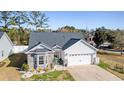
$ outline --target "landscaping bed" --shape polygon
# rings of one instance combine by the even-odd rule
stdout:
[[[72,77],[68,71],[66,70],[58,71],[56,70],[51,72],[45,73],[40,75],[36,74],[31,77],[26,79],[22,78],[22,80],[23,80],[30,81],[28,80],[37,81],[74,81],[73,77]]]

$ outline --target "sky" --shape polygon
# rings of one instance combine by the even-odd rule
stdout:
[[[66,25],[73,26],[80,29],[94,29],[98,27],[102,27],[103,26],[110,29],[115,29],[119,28],[120,29],[124,29],[124,12],[122,11],[113,11],[115,12],[109,11],[101,11],[103,12],[97,11],[48,11],[43,13],[47,14],[46,15],[46,17],[49,17],[49,21],[48,23],[50,27],[49,28],[54,30],[58,29],[58,28]]]

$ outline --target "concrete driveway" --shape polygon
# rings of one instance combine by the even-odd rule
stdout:
[[[107,71],[103,69],[96,65],[82,65],[80,66],[75,66],[69,67],[67,68],[70,73],[76,81],[120,81],[121,79]]]

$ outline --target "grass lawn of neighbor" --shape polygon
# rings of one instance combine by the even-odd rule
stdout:
[[[114,54],[110,53],[111,54],[103,52],[98,52],[98,56],[100,57],[100,62],[99,66],[103,68],[117,76],[123,80],[124,80],[124,56],[122,56],[118,54]]]
[[[20,53],[18,54],[14,54],[10,56],[3,61],[1,62],[0,67],[0,81],[17,81],[21,80],[21,76],[18,70],[17,69],[18,67],[19,69],[26,60],[26,56],[24,54]]]

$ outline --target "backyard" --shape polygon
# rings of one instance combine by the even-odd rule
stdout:
[[[124,56],[119,55],[121,54],[117,54],[102,52],[98,52],[98,56],[100,57],[100,62],[99,66],[114,74],[115,75],[124,80]]]

